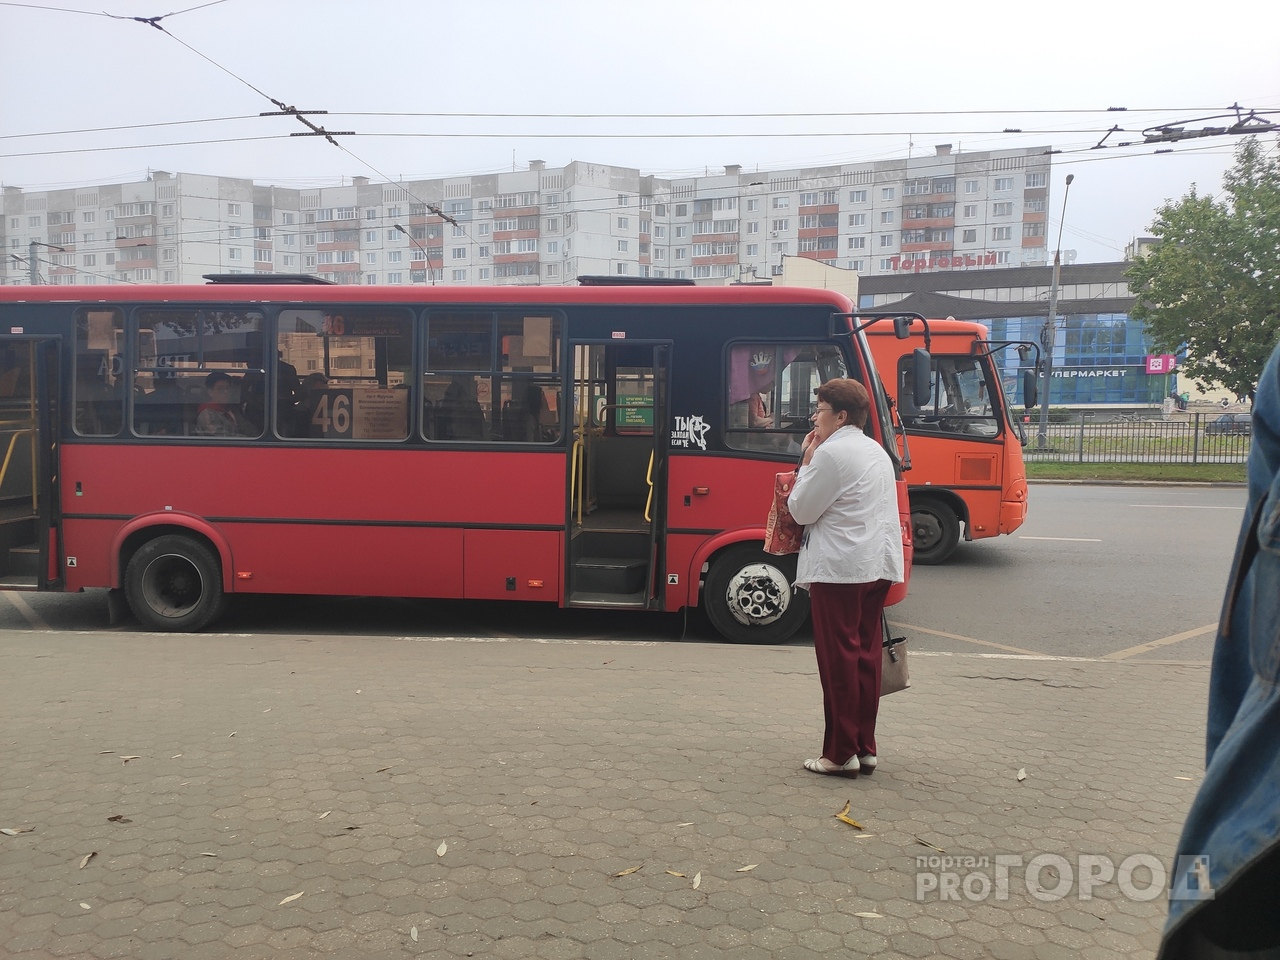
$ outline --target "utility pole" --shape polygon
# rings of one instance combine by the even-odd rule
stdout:
[[[29,255],[28,259],[29,275],[29,283],[33,285],[41,284],[41,279],[38,267],[39,261],[37,247],[44,247],[64,253],[66,248],[42,242],[33,239],[29,243]]]
[[[1069,190],[1074,178],[1074,174],[1067,174],[1060,225],[1053,262],[1047,316],[1041,332],[1044,377],[1042,389],[1037,444],[1039,449],[1045,449],[1047,445],[1048,414],[1053,352],[1056,335],[1057,307],[1061,260],[1060,247],[1067,200]]]

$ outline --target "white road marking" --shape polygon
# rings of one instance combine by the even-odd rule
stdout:
[[[1210,505],[1161,504],[1130,504],[1129,507],[1136,508],[1179,509],[1229,510],[1238,512],[1243,511],[1241,507]]]
[[[1204,626],[1132,647],[1119,650],[1103,656],[1102,660],[1115,661],[1122,660],[1192,638],[1202,636],[1216,631],[1219,623],[1215,622]]]
[[[48,631],[50,628],[22,597],[20,593],[5,591],[4,595],[27,621],[35,628]]]
[[[1093,542],[1098,543],[1103,541],[1097,538],[1081,538],[1059,537],[1047,537],[1027,536],[1019,535],[1018,539],[1049,541],[1082,542]]]
[[[994,648],[1014,654],[1025,656],[1040,656],[1036,652],[993,642],[964,636],[898,622],[891,622],[891,625],[905,630],[909,630],[941,637]]]

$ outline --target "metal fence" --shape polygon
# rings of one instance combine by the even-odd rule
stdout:
[[[1020,424],[1027,437],[1022,451],[1026,462],[1137,462],[1191,464],[1200,463],[1244,463],[1247,459],[1251,437],[1248,433],[1224,433],[1217,414],[1184,414],[1167,420],[1120,417],[1102,423],[1085,416],[1073,423],[1049,423],[1043,447],[1040,442],[1038,421],[1033,413],[1030,421]]]

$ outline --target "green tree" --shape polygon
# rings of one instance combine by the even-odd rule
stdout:
[[[1163,242],[1127,272],[1137,302],[1131,316],[1146,323],[1157,349],[1169,353],[1187,349],[1181,372],[1202,383],[1217,383],[1241,396],[1252,396],[1263,367],[1280,334],[1280,164],[1253,136],[1240,143],[1234,167],[1225,173],[1222,200],[1200,196],[1194,185],[1182,199],[1162,205],[1150,230]]]

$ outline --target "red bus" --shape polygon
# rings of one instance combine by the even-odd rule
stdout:
[[[888,404],[847,298],[828,291],[792,288],[597,285],[481,288],[346,286],[245,275],[194,286],[0,287],[0,442],[6,449],[0,481],[0,589],[79,591],[106,587],[113,615],[126,605],[148,629],[195,631],[213,622],[233,594],[307,594],[543,601],[571,607],[677,611],[701,605],[718,631],[732,641],[775,642],[788,638],[806,619],[807,595],[793,590],[795,557],[770,557],[760,549],[774,474],[793,465],[822,381],[850,375],[868,384],[875,403],[866,430],[896,458]],[[910,539],[906,486],[900,482],[899,504],[909,563]]]
[[[884,382],[897,384],[892,398],[906,433],[903,443],[913,528],[914,563],[941,564],[951,557],[962,536],[968,541],[1012,533],[1026,520],[1028,489],[1022,451],[1025,435],[1007,400],[996,359],[999,350],[1014,345],[1024,354],[1039,347],[1032,343],[992,342],[983,324],[949,319],[928,321],[931,389],[926,402],[916,402],[913,395],[916,359],[908,342],[901,341],[889,321],[874,322],[866,331],[872,354]],[[1031,406],[1035,403],[1035,368],[1027,367],[1024,387]]]

